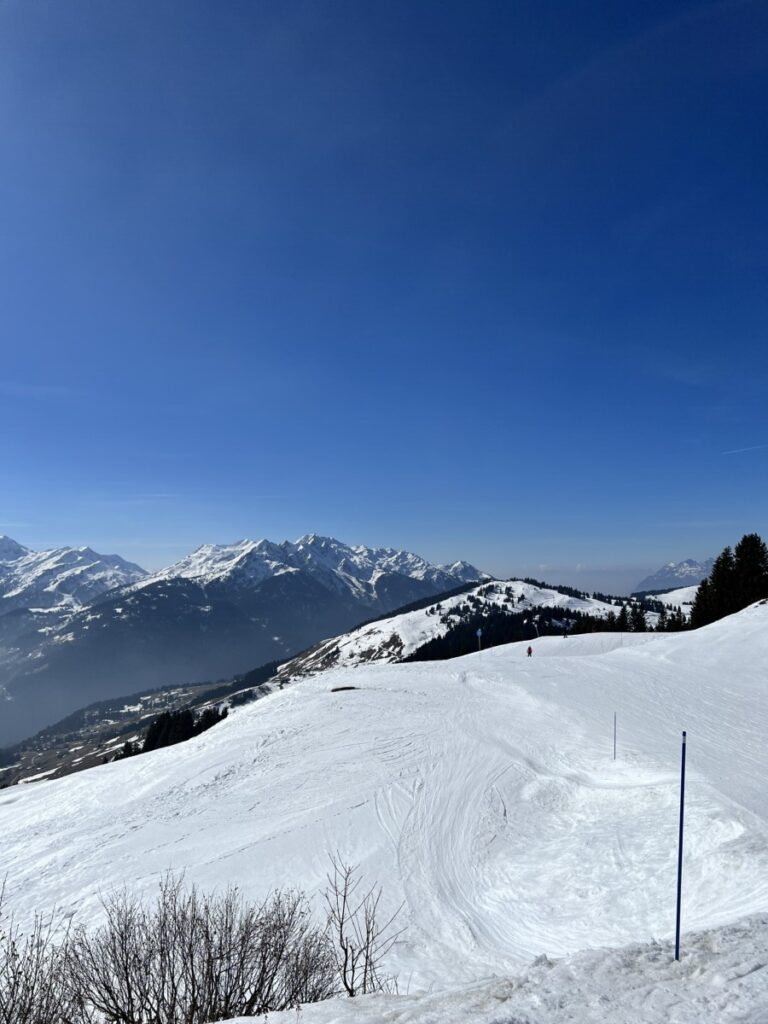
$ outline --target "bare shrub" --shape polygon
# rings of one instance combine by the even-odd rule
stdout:
[[[0,1024],[46,1024],[65,1019],[71,1009],[61,969],[64,951],[52,941],[52,920],[37,916],[29,932],[25,933],[13,918],[3,920],[5,885],[0,887]]]
[[[338,992],[333,953],[326,933],[312,925],[305,896],[294,892],[276,892],[259,906],[247,904],[235,888],[214,896],[200,894],[195,887],[186,888],[181,879],[168,876],[162,881],[156,905],[149,907],[125,891],[105,900],[106,922],[92,933],[78,928],[67,942],[66,977],[77,1011],[65,1024],[147,1024],[201,1024],[241,1016],[255,1016],[326,998]]]
[[[384,991],[391,992],[396,991],[396,981],[383,973],[383,962],[401,933],[393,928],[401,907],[386,921],[381,921],[379,911],[381,889],[375,885],[366,890],[361,890],[361,880],[358,875],[358,868],[347,864],[337,855],[331,859],[332,867],[325,896],[329,914],[329,928],[334,946],[337,972],[344,990],[348,996]]]
[[[382,962],[400,934],[393,931],[394,916],[381,925],[379,921],[380,890],[375,886],[363,892],[357,870],[335,857],[325,898],[329,909],[328,927],[314,926],[305,895],[296,891],[277,891],[259,905],[247,903],[236,888],[209,896],[185,885],[182,878],[168,875],[161,882],[157,899],[147,904],[125,889],[104,901],[105,922],[91,932],[80,926],[55,942],[51,921],[38,917],[26,935],[13,920],[2,923],[3,890],[0,886],[0,1024],[207,1024],[235,1017],[254,1017],[325,999],[344,991],[348,996],[395,989],[395,982],[383,973]]]

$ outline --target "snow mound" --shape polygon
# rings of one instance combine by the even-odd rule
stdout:
[[[768,918],[758,917],[736,925],[691,935],[682,961],[675,964],[670,943],[627,946],[617,950],[594,950],[557,961],[542,956],[520,974],[428,995],[369,996],[302,1006],[301,1024],[523,1024],[727,1024],[765,1024],[768,1015]],[[266,1015],[265,1024],[295,1024],[298,1015],[294,1011]],[[242,1018],[229,1024],[248,1024],[252,1019]]]

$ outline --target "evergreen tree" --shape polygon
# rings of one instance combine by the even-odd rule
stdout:
[[[616,619],[616,627],[618,631],[623,632],[629,631],[629,618],[626,605],[622,605],[621,609]]]
[[[667,629],[671,632],[678,632],[689,628],[689,624],[683,614],[682,609],[679,607],[669,616]]]
[[[708,624],[714,620],[713,613],[713,605],[712,594],[709,581],[706,577],[699,585],[691,610],[691,627],[698,628]]]
[[[758,534],[753,533],[744,536],[735,548],[733,563],[733,575],[739,608],[744,608],[757,601],[768,598],[768,549]]]
[[[646,621],[644,612],[642,608],[639,604],[633,604],[629,618],[630,628],[633,632],[642,632],[646,631]]]
[[[665,632],[668,628],[668,616],[666,607],[662,606],[658,616],[656,630],[660,632]]]
[[[759,600],[768,598],[768,548],[759,536],[753,533],[744,536],[733,551],[727,546],[716,560],[709,577],[701,582],[691,611],[691,625],[696,629],[742,609]]]
[[[738,609],[739,603],[735,578],[735,563],[733,551],[728,545],[717,558],[714,563],[708,579],[711,621],[733,613]]]

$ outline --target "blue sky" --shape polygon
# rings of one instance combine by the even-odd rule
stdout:
[[[215,0],[5,0],[0,9],[0,332],[0,530],[33,547],[86,543],[158,567],[202,542],[264,536],[277,540],[314,531],[357,542],[408,547],[436,560],[464,557],[491,571],[618,588],[664,560],[708,556],[749,530],[768,531],[768,312],[767,265],[768,6],[764,3],[530,2]]]

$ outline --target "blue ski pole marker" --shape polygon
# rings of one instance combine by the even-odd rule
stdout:
[[[482,628],[478,628],[476,632],[477,637],[478,641],[478,649],[481,649],[482,633]]]
[[[681,903],[682,885],[682,868],[684,825],[685,774],[686,766],[686,731],[682,731],[681,777],[679,831],[678,856],[677,891],[676,920],[675,960],[679,962],[680,956]]]

